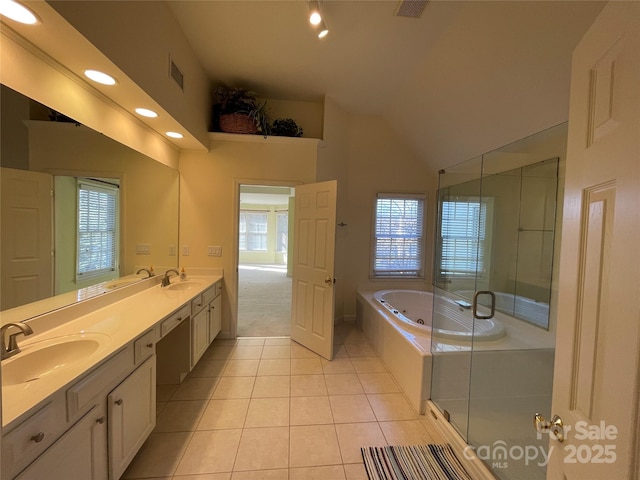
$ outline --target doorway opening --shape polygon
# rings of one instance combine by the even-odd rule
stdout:
[[[238,316],[237,335],[241,337],[290,336],[292,272],[289,258],[293,236],[289,234],[293,227],[293,203],[295,192],[293,187],[268,185],[240,185],[239,213],[238,264]]]

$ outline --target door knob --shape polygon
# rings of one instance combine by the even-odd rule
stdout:
[[[324,281],[327,285],[330,285],[334,283],[336,281],[331,277],[326,277]]]
[[[565,440],[563,422],[560,416],[556,415],[553,416],[550,422],[546,420],[544,416],[538,413],[536,413],[533,418],[533,422],[536,432],[540,433],[544,433],[551,432],[556,440],[561,443]]]

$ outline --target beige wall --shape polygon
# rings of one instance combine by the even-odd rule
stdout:
[[[426,165],[379,117],[352,115],[349,125],[348,190],[347,194],[348,252],[349,273],[345,295],[345,315],[355,315],[355,298],[357,289],[376,290],[387,288],[396,288],[431,289],[435,201],[435,191],[437,187],[437,174],[429,169]],[[425,280],[369,280],[374,199],[377,192],[394,193],[426,193],[425,223],[426,227],[425,257]]]
[[[85,127],[69,123],[30,121],[29,126],[29,138],[30,170],[69,176],[93,176],[121,179],[120,203],[121,207],[121,275],[134,273],[136,266],[154,266],[157,272],[163,268],[176,266],[177,257],[169,255],[168,246],[178,244],[178,213],[179,177],[176,171]],[[136,243],[151,244],[151,255],[136,255]]]
[[[180,256],[180,265],[188,268],[224,268],[223,336],[234,335],[237,308],[237,228],[240,184],[255,184],[292,185],[314,182],[316,178],[317,142],[311,140],[285,141],[274,139],[251,138],[246,141],[219,140],[212,136],[212,147],[209,152],[183,151],[180,160],[180,244],[190,246],[190,256]],[[222,257],[209,257],[206,250],[209,245],[222,246]]]

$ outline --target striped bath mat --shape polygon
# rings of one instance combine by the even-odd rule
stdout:
[[[365,469],[370,480],[472,480],[459,461],[449,444],[430,444],[428,445],[365,447],[361,448]]]

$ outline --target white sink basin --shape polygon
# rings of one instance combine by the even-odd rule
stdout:
[[[173,283],[166,287],[163,287],[167,290],[174,291],[180,291],[189,290],[193,288],[198,288],[202,286],[202,282],[196,281],[190,281],[181,281]]]
[[[22,352],[11,358],[2,362],[2,386],[10,386],[39,380],[48,376],[53,375],[77,363],[85,360],[96,352],[105,342],[108,336],[100,334],[77,334],[33,343],[24,348]]]
[[[111,281],[105,284],[104,288],[110,290],[115,289],[129,285],[137,282],[141,280],[141,278],[121,278],[123,279],[119,279]]]

